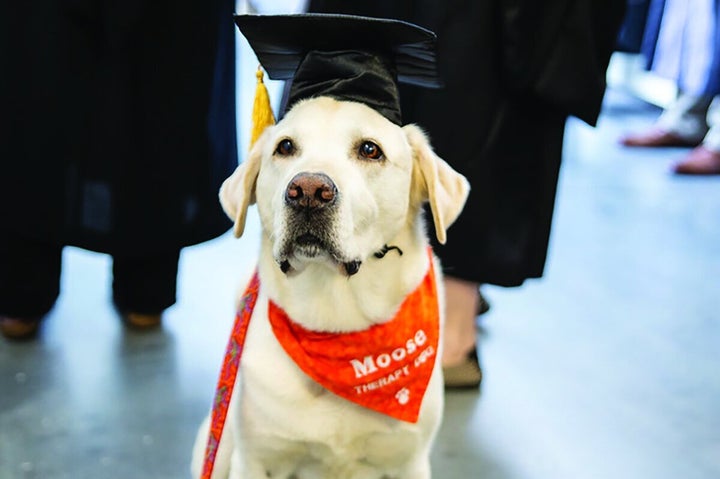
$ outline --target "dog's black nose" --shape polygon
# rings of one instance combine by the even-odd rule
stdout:
[[[303,208],[314,209],[321,208],[334,203],[337,195],[337,188],[333,181],[326,175],[322,173],[312,173],[304,172],[296,175],[289,183],[286,190],[285,200],[287,204],[297,208]]]

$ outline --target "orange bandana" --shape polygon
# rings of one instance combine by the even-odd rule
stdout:
[[[281,308],[270,300],[269,304],[269,318],[274,334],[286,352],[305,373],[328,390],[346,399],[365,407],[404,421],[416,423],[437,355],[439,336],[439,307],[431,258],[429,270],[418,287],[405,299],[395,317],[386,323],[376,325],[362,331],[346,333],[322,333],[310,331],[293,322]]]

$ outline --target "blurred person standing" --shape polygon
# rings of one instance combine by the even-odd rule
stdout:
[[[444,266],[447,310],[442,362],[447,388],[476,388],[481,384],[482,374],[476,343],[477,314],[483,309],[479,287],[484,284],[512,287],[521,286],[526,279],[543,277],[561,159],[566,118],[571,114],[594,126],[597,120],[606,86],[606,71],[624,13],[627,0],[551,0],[531,2],[512,0],[407,0],[388,2],[380,0],[309,0],[309,12],[344,13],[404,19],[436,32],[438,67],[446,87],[433,91],[401,84],[403,120],[423,126],[438,154],[469,179],[472,189],[464,211],[448,232],[447,245],[433,245]]]
[[[233,2],[229,0],[190,1],[84,0],[18,2],[3,0],[0,9],[0,108],[2,112],[0,184],[0,333],[11,339],[32,338],[59,295],[62,248],[70,245],[112,255],[112,299],[125,325],[142,329],[160,326],[163,311],[175,303],[179,255],[182,248],[220,236],[231,227],[217,200],[220,183],[237,167],[234,84]]]
[[[640,53],[646,57],[646,69],[658,76],[672,81],[678,90],[678,97],[666,107],[656,121],[648,130],[624,135],[619,142],[630,147],[689,147],[693,149],[672,167],[676,174],[707,175],[720,175],[720,100],[715,100],[720,93],[720,4],[717,0],[651,0]]]

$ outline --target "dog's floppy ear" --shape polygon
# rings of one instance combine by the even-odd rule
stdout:
[[[429,202],[433,218],[437,239],[443,245],[446,241],[446,231],[459,215],[463,208],[470,189],[467,179],[452,168],[433,151],[426,135],[418,126],[411,124],[403,127],[412,150],[414,158],[412,188],[414,195],[420,195],[421,199]]]
[[[237,167],[233,173],[222,184],[219,193],[219,197],[221,205],[226,214],[234,221],[234,234],[237,239],[243,234],[248,207],[256,201],[255,194],[257,178],[260,170],[262,146],[262,142],[258,142],[252,148],[247,159]]]

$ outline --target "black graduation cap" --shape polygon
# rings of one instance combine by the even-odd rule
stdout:
[[[270,78],[276,80],[291,80],[287,106],[291,106],[301,99],[319,96],[330,96],[338,99],[361,102],[371,107],[396,124],[402,125],[397,81],[425,87],[436,88],[442,86],[436,69],[435,54],[435,33],[414,24],[398,20],[336,14],[292,14],[288,15],[234,15],[235,23],[250,45]]]

